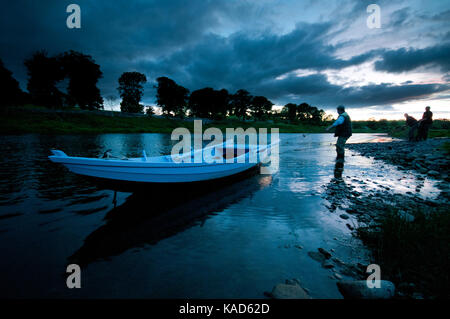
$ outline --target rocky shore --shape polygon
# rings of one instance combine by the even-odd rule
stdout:
[[[325,197],[330,203],[329,210],[333,212],[337,210],[346,211],[339,216],[344,219],[348,219],[348,214],[357,216],[359,222],[370,224],[377,221],[381,213],[393,208],[401,212],[407,218],[413,218],[409,213],[419,210],[428,212],[438,208],[448,207],[450,200],[450,180],[449,176],[450,162],[450,156],[445,153],[443,145],[450,142],[450,139],[436,139],[418,143],[411,143],[404,141],[400,141],[385,143],[372,143],[350,144],[346,148],[359,152],[361,155],[395,165],[399,169],[414,175],[418,182],[415,193],[408,191],[405,195],[390,191],[392,187],[378,183],[376,188],[368,189],[369,180],[362,178],[353,178],[349,181],[338,178],[333,179],[325,188]],[[419,194],[426,178],[431,178],[437,182],[437,186],[440,190],[439,197],[432,199],[425,199]],[[379,177],[388,176],[390,172],[379,172]],[[352,225],[348,224],[349,229],[353,229]]]
[[[419,142],[396,141],[388,143],[372,143],[348,144],[346,147],[351,150],[358,151],[361,155],[374,158],[376,160],[381,160],[395,165],[402,170],[412,170],[424,176],[429,176],[443,181],[442,185],[444,190],[448,195],[448,187],[450,168],[450,156],[444,149],[444,144],[450,143],[450,138],[437,138]]]
[[[386,215],[393,214],[401,221],[400,225],[411,224],[413,228],[421,228],[430,221],[423,219],[422,215],[448,214],[450,198],[450,157],[444,144],[450,143],[450,138],[439,138],[416,143],[401,141],[374,143],[348,144],[346,147],[354,152],[347,152],[347,157],[361,155],[380,162],[370,168],[372,176],[377,176],[376,181],[366,175],[336,177],[324,186],[323,196],[326,200],[329,212],[337,215],[354,235],[361,238],[360,233],[375,233],[378,241],[386,230]],[[334,251],[323,248],[308,252],[309,257],[317,261],[324,268],[329,270],[331,275],[337,282],[338,288],[344,298],[360,298],[364,299],[377,298],[413,298],[417,299],[433,297],[433,292],[424,293],[428,284],[420,281],[417,277],[405,275],[411,270],[390,256],[387,260],[380,260],[380,255],[391,254],[377,243],[371,247],[372,252],[371,263],[382,264],[382,268],[383,289],[374,290],[366,287],[367,265],[345,262],[334,256]],[[304,299],[311,298],[307,289],[303,287],[298,278],[278,284],[271,292],[265,292],[266,297]],[[395,233],[392,244],[401,250],[410,242],[410,238],[402,238],[403,233]],[[439,190],[438,195],[424,196],[422,190],[432,184]],[[431,259],[432,267],[445,272],[446,265],[437,265],[436,259]],[[396,184],[410,184],[410,190],[399,192]],[[417,247],[417,249],[442,249],[431,242],[429,246]],[[411,251],[412,261],[420,260],[419,252]],[[440,237],[438,241],[448,245],[447,237]],[[396,167],[401,173],[394,178],[392,173]],[[442,225],[444,232],[450,225]],[[343,277],[354,278],[349,282]],[[393,271],[397,267],[405,267]],[[379,168],[379,172],[372,171]],[[390,267],[389,271],[383,271]],[[430,235],[425,233],[426,238]]]
[[[348,144],[347,148],[357,152],[366,157],[382,161],[387,164],[396,166],[398,170],[403,171],[405,176],[412,176],[416,183],[415,191],[408,191],[404,194],[391,190],[392,185],[378,182],[376,187],[367,187],[374,182],[363,178],[353,178],[349,181],[344,178],[334,178],[330,184],[325,186],[324,196],[330,203],[328,209],[332,212],[337,212],[342,219],[347,220],[352,215],[357,223],[346,223],[347,227],[357,235],[377,234],[379,240],[387,230],[382,228],[386,226],[386,215],[391,214],[401,221],[401,225],[409,224],[414,226],[404,226],[411,229],[426,229],[428,224],[433,222],[432,218],[440,214],[448,215],[450,198],[450,157],[445,145],[450,142],[449,138],[441,138],[415,143],[404,141],[397,141],[385,143],[372,143]],[[394,279],[399,287],[395,297],[406,298],[423,298],[425,294],[420,290],[427,286],[427,282],[405,282],[406,278],[387,278]],[[426,198],[420,193],[425,181],[434,181],[436,187],[440,190],[439,195],[433,198]],[[394,239],[398,241],[400,249],[409,239],[401,238],[402,234],[400,230]],[[374,262],[377,262],[377,255],[383,254],[382,249],[377,243],[374,248]],[[389,179],[389,169],[385,171],[379,171],[378,177]],[[448,224],[437,225],[438,229],[448,229]],[[444,241],[444,245],[448,245],[448,238],[439,238],[438,242]],[[408,273],[408,269],[400,269],[399,273]],[[428,233],[424,236],[434,236],[434,233]],[[395,260],[388,260],[394,264],[398,262]],[[427,220],[423,216],[433,217]],[[445,265],[433,265],[437,268]],[[441,247],[427,247],[432,249]],[[444,221],[449,221],[445,216]],[[417,249],[425,249],[425,246]]]

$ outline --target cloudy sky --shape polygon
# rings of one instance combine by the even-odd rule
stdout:
[[[154,80],[160,76],[168,76],[192,91],[203,87],[224,88],[232,92],[244,87],[254,95],[263,95],[269,98],[278,106],[291,102],[296,103],[306,102],[332,112],[338,104],[346,105],[353,119],[382,118],[401,118],[405,111],[419,117],[425,106],[430,105],[437,118],[450,118],[450,0],[367,1],[297,0],[239,0],[139,0],[116,1],[104,0],[70,0],[30,1],[21,0],[4,2],[0,14],[0,57],[25,90],[27,77],[23,61],[36,50],[45,49],[52,55],[72,49],[91,55],[100,66],[104,75],[99,84],[103,96],[117,95],[117,79],[124,71],[139,71],[147,76],[148,82],[145,87],[144,103],[152,106],[155,102]],[[81,29],[68,29],[66,7],[73,2],[81,7]],[[368,28],[366,6],[374,2],[381,8],[381,28]]]

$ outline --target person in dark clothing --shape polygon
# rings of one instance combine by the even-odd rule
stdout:
[[[352,129],[351,120],[349,116],[345,111],[345,107],[341,105],[337,107],[337,111],[339,115],[338,119],[331,125],[325,130],[329,131],[331,128],[336,127],[335,136],[338,137],[336,144],[337,160],[343,162],[345,154],[345,145],[347,141],[352,135]]]
[[[427,106],[423,115],[422,119],[418,121],[418,134],[417,139],[418,141],[422,140],[426,140],[428,136],[428,131],[432,124],[433,120],[432,118],[433,114],[430,110],[430,106]]]
[[[404,114],[406,121],[406,126],[410,127],[409,128],[408,137],[409,141],[414,141],[416,140],[415,133],[418,127],[418,122],[414,117],[410,116],[406,113]]]

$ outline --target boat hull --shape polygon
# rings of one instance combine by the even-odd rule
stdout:
[[[125,181],[101,178],[97,177],[86,176],[82,176],[93,183],[98,187],[102,189],[112,189],[118,191],[128,192],[147,191],[163,191],[177,193],[181,190],[185,191],[188,189],[193,191],[214,189],[223,185],[227,185],[259,174],[259,169],[260,163],[250,168],[239,173],[219,178],[198,181],[170,183],[164,182],[159,183],[157,182],[147,182]]]
[[[90,177],[113,181],[144,183],[186,183],[199,182],[229,177],[246,171],[257,166],[261,162],[262,156],[262,152],[257,148],[246,148],[244,154],[240,155],[230,155],[235,157],[207,163],[203,162],[197,163],[191,161],[185,162],[176,162],[169,156],[162,156],[151,158],[143,157],[124,160],[112,159],[103,159],[79,157],[73,157],[67,156],[63,151],[52,151],[54,155],[48,158],[53,162],[62,164],[73,173]]]
[[[99,166],[94,166],[74,164],[63,164],[72,172],[78,174],[92,177],[112,180],[136,182],[147,183],[181,183],[203,181],[221,178],[233,175],[247,170],[257,165],[257,163],[245,163],[241,164],[231,164],[200,166],[187,166],[175,168],[156,167],[141,167],[137,168],[133,167]]]

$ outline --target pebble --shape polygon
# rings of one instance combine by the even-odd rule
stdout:
[[[326,259],[330,259],[332,257],[331,253],[326,250],[322,248],[318,248],[318,250]]]
[[[327,269],[329,269],[334,268],[334,264],[329,261],[327,261],[323,263],[322,266]]]
[[[301,287],[297,284],[284,284],[280,283],[275,286],[270,294],[272,298],[277,299],[311,299],[311,298],[307,292]]]
[[[346,299],[389,299],[393,297],[395,293],[395,286],[392,282],[384,280],[380,280],[380,288],[375,287],[373,288],[368,288],[366,279],[359,281],[343,281],[337,282],[338,289],[344,297]]]

